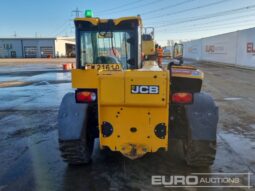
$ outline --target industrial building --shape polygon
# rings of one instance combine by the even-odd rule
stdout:
[[[75,39],[72,37],[55,37],[53,38],[0,38],[0,58],[41,58],[62,57],[74,57],[75,55]]]

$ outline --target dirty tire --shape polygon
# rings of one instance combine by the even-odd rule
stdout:
[[[208,167],[212,165],[215,159],[216,149],[216,142],[210,141],[191,141],[188,145],[186,141],[184,141],[183,144],[185,159],[188,166],[195,167]]]
[[[61,155],[65,162],[66,162],[70,165],[81,165],[90,163],[91,159],[91,155],[93,150],[94,140],[89,141],[91,142],[86,143],[86,141],[79,140],[71,141],[61,141],[60,139],[59,143],[60,151],[61,151]]]

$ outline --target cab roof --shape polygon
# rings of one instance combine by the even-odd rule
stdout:
[[[76,22],[80,22],[78,21],[83,22],[81,21],[89,22],[94,25],[96,26],[102,23],[106,23],[110,21],[111,20],[113,21],[114,25],[118,25],[123,22],[125,21],[129,22],[128,21],[136,20],[139,26],[142,26],[142,20],[140,16],[132,16],[128,17],[122,17],[114,19],[102,19],[94,17],[90,18],[85,17],[83,18],[77,18],[73,20]]]

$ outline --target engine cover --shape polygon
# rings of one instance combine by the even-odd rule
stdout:
[[[124,71],[116,72],[104,71],[99,73],[98,102],[100,133],[100,143],[101,147],[108,147],[114,151],[119,151],[128,158],[134,159],[142,156],[148,152],[156,152],[159,148],[163,148],[167,150],[168,144],[168,131],[169,105],[169,73],[166,71]]]

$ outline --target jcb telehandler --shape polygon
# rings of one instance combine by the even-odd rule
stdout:
[[[216,151],[216,133],[218,118],[218,110],[212,98],[207,94],[200,92],[204,75],[202,71],[190,66],[175,66],[171,64],[164,69],[160,68],[154,60],[155,47],[151,41],[152,35],[143,33],[142,21],[140,16],[111,19],[101,19],[92,17],[87,17],[75,19],[76,35],[77,69],[72,70],[72,87],[76,89],[74,93],[67,93],[64,97],[61,104],[58,117],[60,151],[64,160],[71,165],[89,163],[93,150],[95,138],[99,138],[101,150],[107,148],[111,150],[120,152],[125,156],[131,159],[136,159],[143,156],[147,153],[152,153],[162,149],[166,151],[172,146],[168,144],[170,138],[183,139],[185,157],[187,164],[193,166],[208,166],[213,164]]]

